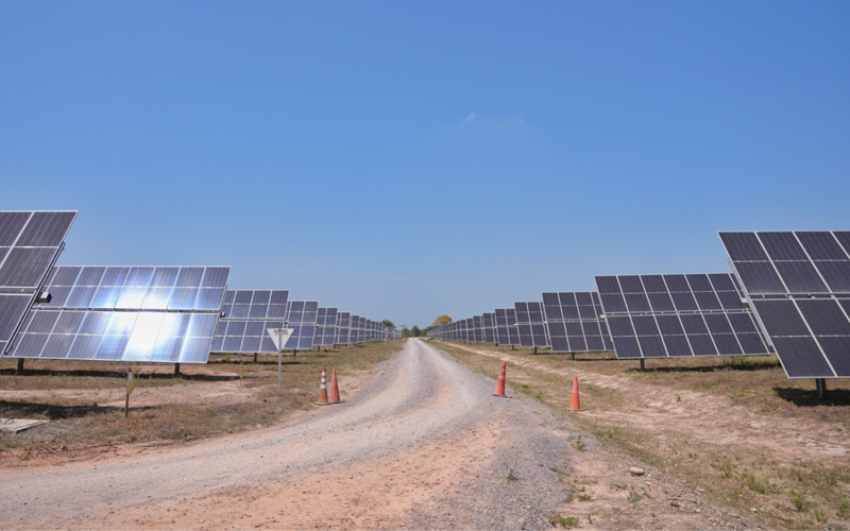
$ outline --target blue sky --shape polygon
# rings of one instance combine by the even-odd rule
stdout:
[[[231,288],[290,288],[292,296],[406,325],[426,325],[443,312],[459,319],[524,300],[539,300],[542,290],[595,290],[594,275],[729,271],[717,230],[849,229],[850,220],[850,1],[766,2],[175,2],[0,2],[0,209],[79,209],[80,215],[68,238],[61,264],[232,264]]]

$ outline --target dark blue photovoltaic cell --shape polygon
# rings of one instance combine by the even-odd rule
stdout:
[[[829,291],[811,262],[775,262],[775,266],[788,289],[792,293],[824,293]]]
[[[696,334],[692,335],[690,333],[687,337],[695,356],[710,356],[717,355],[718,353],[711,336],[707,334]]]
[[[657,312],[667,312],[676,310],[668,293],[649,293],[648,296],[652,311]]]
[[[671,294],[676,310],[681,312],[688,311],[697,311],[699,308],[693,294],[690,292],[672,292]]]
[[[777,336],[772,339],[778,355],[787,373],[796,377],[820,377],[833,374],[832,370],[812,337],[783,337]]]
[[[850,323],[841,308],[836,301],[827,299],[825,300],[797,300],[797,305],[802,314],[815,336],[824,336],[828,335],[843,336],[850,336]]]
[[[623,336],[621,337],[614,336],[612,338],[615,350],[618,358],[623,359],[641,358],[642,356],[636,337]]]
[[[693,353],[688,342],[686,337],[683,335],[664,335],[663,340],[670,356],[674,357],[693,356]]]
[[[605,294],[617,294],[622,293],[616,276],[597,276],[596,279],[598,289],[601,297]]]
[[[788,292],[776,272],[773,266],[770,262],[737,262],[735,266],[741,280],[751,294],[763,294],[784,293]]]
[[[807,261],[808,257],[792,232],[762,232],[757,235],[772,261]]]
[[[740,343],[743,349],[744,353],[749,354],[760,353],[764,353],[767,348],[761,335],[757,333],[739,333],[737,336]]]
[[[662,275],[646,275],[641,277],[646,293],[666,293],[668,290],[665,283]]]
[[[625,293],[624,295],[629,312],[641,312],[650,311],[649,303],[645,294],[641,293]]]
[[[768,257],[754,233],[721,233],[720,236],[730,256],[733,261],[767,261]]]
[[[643,357],[647,358],[660,357],[666,357],[667,355],[665,351],[664,344],[660,336],[638,336],[638,340]]]
[[[850,377],[850,337],[844,336],[831,336],[827,337],[818,337],[817,340],[833,368],[837,377]]]
[[[617,312],[627,312],[627,307],[621,294],[610,294],[600,293],[602,305],[606,312],[610,313]]]
[[[636,336],[635,332],[629,317],[618,317],[610,316],[608,319],[608,326],[612,337],[625,336]]]
[[[770,300],[753,300],[754,307],[764,325],[767,332],[771,337],[788,336],[797,336],[801,337],[810,336],[810,332],[792,300],[786,299],[772,299]]]
[[[621,288],[623,293],[642,293],[645,291],[642,283],[639,276],[633,275],[627,275],[618,277]]]
[[[813,260],[847,260],[848,257],[836,239],[829,232],[796,232],[797,237],[809,256]]]

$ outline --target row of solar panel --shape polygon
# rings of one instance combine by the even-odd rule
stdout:
[[[563,352],[601,351],[611,349],[611,342],[602,315],[598,294],[589,292],[548,292],[543,294],[544,302],[516,302],[513,309],[498,309],[494,312],[450,323],[431,332],[432,336],[465,341],[503,344],[531,347],[550,346],[554,351]]]
[[[298,349],[312,348],[313,342],[324,345],[333,331],[336,338],[336,309],[318,309],[318,303],[309,301],[288,301],[288,291],[225,291],[230,267],[114,266],[53,266],[64,245],[64,239],[77,215],[76,211],[22,212],[0,212],[0,355],[21,358],[84,359],[186,363],[204,363],[212,347],[217,347],[226,340],[215,336],[220,317],[274,319],[260,323],[269,327],[287,326],[295,330],[286,347]],[[345,330],[345,342],[391,336],[398,333],[364,318],[355,323],[361,330]],[[251,348],[255,343],[266,349],[271,342],[267,332],[255,335],[257,321],[249,321],[238,340],[240,349]],[[235,324],[234,333],[226,337],[229,346],[236,343]],[[49,294],[35,303],[38,293]]]
[[[596,277],[601,303],[596,312],[597,320],[609,330],[612,344],[618,358],[768,354],[775,351],[788,377],[850,377],[850,231],[790,232],[719,232],[734,273],[699,275],[636,275]],[[544,293],[545,330],[540,329],[537,303],[517,303],[520,343],[537,344],[535,336],[547,332],[554,350],[573,349],[571,337],[579,338],[578,325],[568,320],[591,315],[591,303],[567,295],[568,309],[559,296]],[[433,336],[472,341],[487,339],[486,326],[483,334],[476,333],[479,321],[472,319],[449,324],[434,331]],[[583,322],[581,335],[587,347],[589,336]],[[559,313],[564,323],[553,325],[552,317]],[[509,331],[503,338],[512,341]],[[527,321],[531,328],[522,328]]]

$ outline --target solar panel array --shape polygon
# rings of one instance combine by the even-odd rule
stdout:
[[[67,359],[179,363],[205,363],[209,353],[230,271],[229,267],[82,266],[54,268],[44,288],[53,296],[49,303],[36,304],[25,320],[8,355],[13,358]]]
[[[54,266],[71,225],[77,216],[77,211],[0,211],[0,355],[17,358],[74,359],[184,363],[204,363],[211,351],[252,352],[276,351],[266,329],[286,326],[295,329],[285,348],[303,350],[312,348],[314,339],[320,344],[333,344],[340,339],[342,327],[337,326],[337,308],[322,309],[322,322],[318,322],[318,303],[313,301],[288,301],[288,292],[281,290],[226,290],[230,267],[174,266]],[[401,337],[399,332],[363,317],[353,322],[346,313],[345,342]]]
[[[608,325],[618,358],[647,358],[693,356],[764,355],[770,352],[753,314],[743,301],[743,294],[732,274],[708,274],[596,276],[596,280]]]
[[[576,352],[613,350],[613,344],[611,340],[607,325],[603,318],[602,306],[597,292],[543,292],[543,307],[552,350],[556,352]]]
[[[64,246],[64,241],[71,226],[77,215],[77,211],[2,211],[0,215],[0,356],[7,351],[23,320],[33,303],[48,273]]]
[[[744,288],[788,377],[792,378],[809,377],[821,378],[850,376],[850,270],[850,231],[822,231],[818,232],[723,232],[719,234],[728,254],[732,267]]]

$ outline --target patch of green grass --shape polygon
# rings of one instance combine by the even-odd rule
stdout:
[[[547,517],[548,520],[553,527],[562,526],[560,527],[566,528],[574,526],[579,523],[579,518],[571,516],[569,517],[564,517],[561,513],[555,512],[551,512]]]
[[[518,478],[513,469],[510,469],[508,474],[507,476],[507,480],[510,481],[516,481],[519,479]]]
[[[763,495],[767,494],[767,488],[766,483],[755,476],[755,474],[747,472],[743,474],[743,476],[747,483],[748,488],[752,491]]]
[[[613,482],[615,483],[610,483],[610,487],[615,490],[625,490],[629,487],[626,483],[618,482]]]
[[[790,492],[791,498],[792,503],[796,509],[800,512],[806,512],[810,508],[812,504],[806,497],[804,492],[800,491],[796,491],[792,489]]]
[[[836,514],[841,518],[850,519],[850,500],[844,499],[838,505]]]
[[[578,451],[583,452],[586,450],[586,445],[582,440],[582,435],[578,433],[576,443],[575,441],[574,446]]]
[[[734,470],[737,465],[729,458],[727,457],[711,464],[712,467],[722,472],[725,478],[732,478]]]

